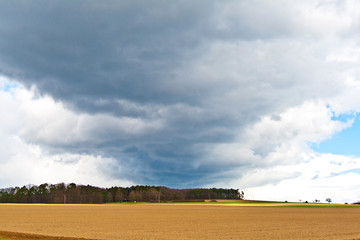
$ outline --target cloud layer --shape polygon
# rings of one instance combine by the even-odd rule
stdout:
[[[158,1],[143,2],[139,1],[75,1],[71,3],[40,1],[38,5],[25,2],[1,1],[0,6],[0,60],[2,111],[6,116],[2,130],[2,143],[16,147],[15,139],[23,144],[24,149],[30,146],[39,149],[42,155],[35,158],[38,164],[48,161],[66,166],[67,162],[81,162],[87,176],[91,176],[91,168],[99,172],[99,184],[107,184],[111,182],[167,185],[173,187],[186,187],[216,184],[241,188],[251,188],[308,178],[309,184],[314,182],[303,164],[314,164],[323,158],[325,169],[318,169],[319,174],[337,174],[357,167],[355,157],[324,156],[313,152],[308,143],[320,143],[353,123],[332,120],[335,115],[359,113],[359,72],[358,17],[359,3],[355,1],[303,1],[297,2],[269,1],[185,1],[173,3]],[[17,151],[6,153],[6,146],[2,163],[12,166]],[[331,158],[339,159],[346,168],[332,169]],[[32,161],[18,157],[20,162]]]

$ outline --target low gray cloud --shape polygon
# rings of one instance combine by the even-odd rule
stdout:
[[[325,61],[330,49],[339,40],[327,38],[334,32],[327,33],[320,24],[318,28],[310,25],[306,10],[322,11],[322,5],[307,2],[298,6],[281,1],[270,3],[266,1],[190,1],[172,2],[160,1],[37,1],[33,3],[26,1],[0,1],[0,73],[19,81],[27,87],[35,86],[40,95],[49,95],[76,113],[96,116],[87,121],[75,120],[69,123],[78,125],[75,130],[69,130],[69,141],[57,141],[29,131],[22,134],[26,141],[37,143],[54,152],[93,153],[116,159],[120,165],[128,168],[128,178],[138,183],[174,186],[192,186],[233,178],[235,173],[228,174],[233,168],[250,167],[241,159],[230,164],[221,159],[206,161],[209,156],[209,146],[237,141],[247,127],[253,125],[265,115],[275,116],[288,107],[301,104],[305,101],[330,96],[341,89],[341,82],[333,74],[348,68]],[[259,143],[255,153],[264,157],[273,150]],[[115,170],[112,177],[118,177]],[[331,8],[339,8],[335,3]]]

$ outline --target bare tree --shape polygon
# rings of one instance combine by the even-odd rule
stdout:
[[[128,200],[132,202],[136,201],[136,196],[135,191],[132,190],[129,194],[128,199]]]
[[[115,193],[114,201],[117,202],[122,202],[124,199],[124,195],[123,193],[119,188]]]

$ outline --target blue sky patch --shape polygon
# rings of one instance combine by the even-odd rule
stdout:
[[[352,126],[335,135],[330,139],[324,141],[318,144],[314,144],[311,146],[314,151],[321,153],[330,153],[339,155],[356,156],[360,156],[360,122],[359,117],[355,117],[354,122]],[[354,117],[353,115],[340,115],[331,119],[333,120],[345,122],[350,119]]]
[[[6,92],[13,92],[14,89],[19,89],[23,88],[23,86],[17,82],[15,81],[11,81],[5,78],[0,78],[0,90]]]
[[[349,173],[353,173],[360,174],[360,169],[349,169],[351,170],[347,170],[339,173],[341,175],[348,174]]]
[[[3,91],[7,92],[11,92],[12,90],[17,88],[21,88],[21,85],[15,82],[10,82],[12,83],[6,82],[8,83],[5,83],[2,89],[3,89]]]
[[[357,116],[354,114],[341,114],[337,116],[335,116],[335,113],[331,118],[332,121],[337,121],[346,122],[352,119],[355,119],[353,118]]]

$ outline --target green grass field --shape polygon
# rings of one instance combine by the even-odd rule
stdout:
[[[332,204],[324,203],[314,203],[292,202],[282,202],[260,201],[255,201],[233,202],[223,202],[219,201],[217,202],[160,202],[162,203],[154,202],[117,202],[105,203],[108,204],[121,204],[125,205],[146,204],[152,204],[157,205],[155,204],[168,205],[218,205],[241,206],[267,206],[288,207],[351,207],[355,208],[360,206],[359,204],[338,204],[330,203]],[[37,203],[33,204],[28,204],[31,205],[52,205],[50,204],[42,204]],[[1,204],[8,204],[6,203],[0,203]],[[4,240],[5,239],[0,239],[0,240]]]
[[[333,204],[317,203],[296,203],[294,204],[289,204],[288,207],[356,207],[360,207],[360,205],[346,204]]]
[[[151,204],[172,205],[179,205],[177,204],[186,205],[217,205],[250,206],[268,206],[289,207],[360,207],[360,205],[348,204],[338,204],[316,203],[307,203],[285,202],[267,202],[256,201],[252,202],[170,202],[160,203],[138,202],[133,202],[111,203],[107,203],[110,204],[124,204],[128,205],[137,204]]]

